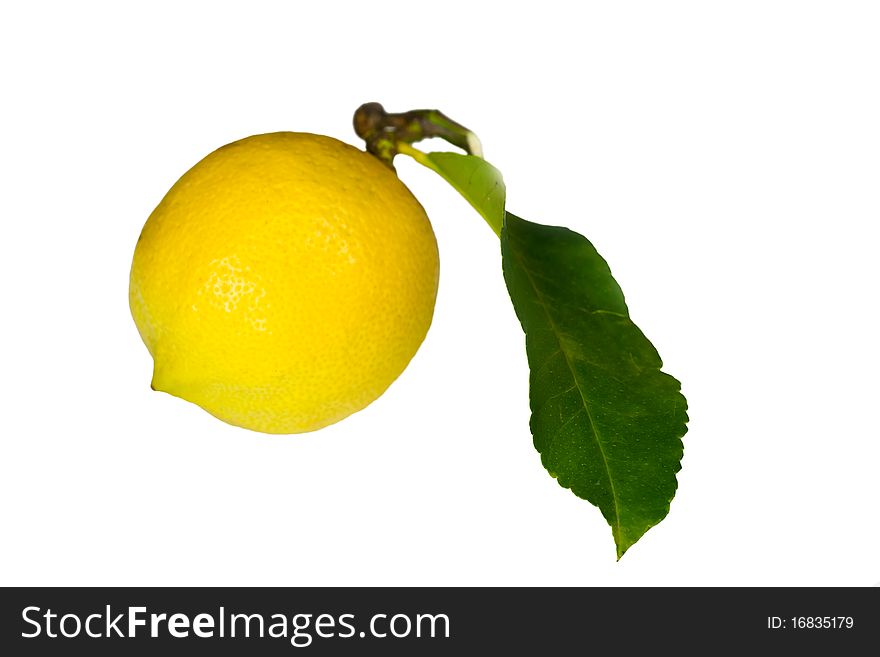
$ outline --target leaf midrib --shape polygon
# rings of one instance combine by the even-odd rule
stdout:
[[[554,321],[544,297],[536,285],[528,268],[514,249],[514,256],[525,274],[551,327],[554,336],[580,396],[584,410],[590,423],[602,460],[612,495],[615,517],[615,524],[613,528],[619,545],[622,539],[621,533],[619,502],[607,458],[602,445],[601,436],[595,422],[590,408],[568,353],[564,346],[561,334]]]

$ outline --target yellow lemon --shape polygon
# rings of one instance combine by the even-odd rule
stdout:
[[[435,236],[423,208],[390,168],[371,155],[332,138],[311,134],[283,132],[249,137],[225,146],[207,156],[180,178],[148,218],[136,246],[130,277],[130,307],[141,336],[154,359],[152,387],[195,403],[227,423],[269,433],[301,433],[327,426],[372,403],[400,375],[424,339],[431,322],[438,284],[439,261]]]

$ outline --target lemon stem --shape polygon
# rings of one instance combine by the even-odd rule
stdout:
[[[482,148],[479,140],[474,133],[437,110],[414,110],[402,113],[389,113],[378,103],[373,102],[362,105],[355,113],[353,122],[355,131],[366,143],[367,150],[393,169],[393,158],[404,149],[400,147],[428,138],[438,137],[463,150],[468,154],[482,158]],[[411,151],[422,152],[410,148],[406,153],[418,159]]]

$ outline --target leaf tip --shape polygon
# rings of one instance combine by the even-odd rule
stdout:
[[[638,541],[641,535],[631,540],[630,538],[622,536],[618,531],[613,532],[616,549],[616,560],[618,563],[628,550],[633,545]]]

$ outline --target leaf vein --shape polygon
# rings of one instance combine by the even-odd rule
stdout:
[[[573,385],[565,390],[564,390],[554,394],[544,400],[541,405],[536,411],[541,410],[546,407],[548,403],[566,394],[575,390],[577,386]]]
[[[560,333],[555,323],[545,300],[520,255],[514,249],[514,255],[522,268],[552,329],[553,334],[566,363],[579,394],[598,447],[611,491],[615,514],[616,534],[619,539],[621,530],[620,507],[618,496],[610,470],[608,458],[602,445],[601,436],[583,390],[578,379],[576,371],[560,337]],[[551,440],[552,445],[558,433],[557,431]]]

